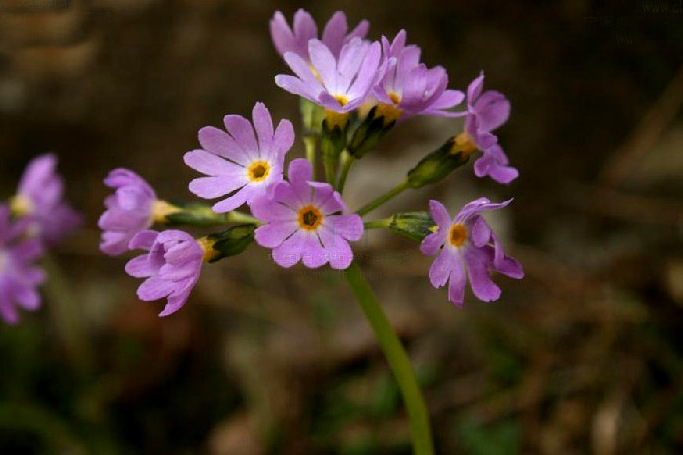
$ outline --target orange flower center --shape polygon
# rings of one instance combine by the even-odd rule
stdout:
[[[298,220],[300,228],[311,231],[315,230],[319,227],[323,219],[323,215],[315,206],[309,205],[302,208],[298,211]]]
[[[468,235],[466,227],[462,224],[456,223],[451,226],[448,239],[451,245],[456,246],[454,247],[459,247],[463,245],[467,239],[467,235]]]

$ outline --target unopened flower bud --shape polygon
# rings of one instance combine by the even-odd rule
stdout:
[[[396,234],[421,242],[426,236],[434,232],[435,223],[427,212],[421,211],[415,212],[398,213],[393,215],[390,220],[389,229]]]
[[[476,148],[465,132],[459,135],[451,138],[442,146],[422,159],[408,174],[408,183],[410,187],[417,188],[440,181],[456,168],[465,164]]]
[[[214,262],[226,257],[233,256],[243,252],[254,239],[254,231],[256,227],[254,224],[235,225],[224,231],[216,233],[197,239],[204,252],[204,262]]]
[[[348,146],[349,153],[355,158],[361,158],[376,147],[381,140],[393,127],[401,114],[401,110],[393,106],[384,104],[377,104],[370,109],[364,117],[353,134]]]

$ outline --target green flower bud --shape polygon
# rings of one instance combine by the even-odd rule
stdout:
[[[428,235],[434,232],[435,223],[427,212],[421,211],[419,212],[410,212],[394,214],[390,220],[389,229],[393,232],[397,234],[411,239],[420,242]]]
[[[392,106],[390,110],[386,105],[380,104],[372,107],[367,113],[355,130],[348,145],[348,152],[355,158],[361,158],[371,151],[376,148],[378,144],[384,137],[394,126],[400,116],[400,111]]]
[[[229,229],[203,237],[197,240],[205,251],[204,258],[205,262],[215,262],[223,258],[236,255],[244,251],[254,240],[254,231],[257,227],[253,224],[244,224],[230,227]]]
[[[422,159],[413,169],[408,172],[408,185],[413,188],[419,188],[426,185],[435,183],[443,179],[455,169],[463,165],[468,161],[469,157],[475,150],[466,134],[462,133],[461,135],[451,138],[442,146]]]

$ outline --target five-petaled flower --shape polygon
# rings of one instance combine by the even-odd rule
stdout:
[[[486,198],[482,197],[465,205],[452,220],[446,208],[439,201],[430,200],[430,213],[438,229],[423,240],[421,250],[424,254],[433,255],[438,254],[429,271],[429,278],[434,287],[439,288],[449,282],[449,301],[461,305],[463,301],[466,282],[468,277],[474,296],[485,302],[497,300],[500,296],[501,290],[490,278],[490,273],[495,271],[512,278],[520,279],[524,275],[521,265],[515,259],[504,254],[502,246],[481,213],[502,208],[508,205],[512,200],[500,203],[492,203]]]
[[[307,11],[300,9],[294,14],[293,29],[289,26],[284,15],[280,11],[276,12],[270,22],[270,32],[275,46],[279,54],[283,56],[288,52],[293,52],[305,61],[310,62],[308,42],[312,39],[318,39],[318,29],[314,20]],[[336,11],[324,27],[322,41],[330,50],[335,57],[339,56],[342,46],[355,37],[364,38],[368,31],[369,25],[367,20],[362,21],[349,33],[346,15],[340,11]]]
[[[226,115],[224,121],[227,132],[210,126],[202,128],[198,135],[203,150],[195,150],[185,154],[184,161],[190,167],[209,176],[195,179],[191,182],[189,188],[195,194],[203,198],[210,199],[230,195],[213,205],[213,210],[222,213],[234,210],[246,202],[250,205],[254,198],[265,193],[275,184],[281,182],[285,155],[293,145],[294,137],[293,126],[289,120],[282,119],[274,132],[271,115],[263,103],[256,103],[253,109],[253,125],[244,117],[237,115]]]
[[[160,233],[152,230],[145,230],[138,233],[131,239],[130,249],[147,249],[147,253],[132,259],[127,263],[125,269],[128,274],[134,277],[147,279],[138,287],[137,296],[144,301],[152,301],[167,297],[167,303],[159,316],[167,316],[180,309],[185,303],[191,291],[198,280],[203,262],[204,251],[201,245],[188,233],[178,230],[167,230]]]
[[[103,231],[100,249],[105,253],[111,255],[118,255],[127,251],[130,240],[139,232],[148,228],[153,224],[155,204],[157,200],[154,190],[147,182],[134,172],[126,169],[116,169],[111,171],[104,181],[107,186],[116,189],[114,193],[105,199],[106,210],[99,219],[98,224]]]
[[[290,164],[288,171],[289,182],[282,182],[275,187],[271,198],[265,195],[255,200],[251,207],[254,215],[265,224],[255,230],[255,239],[261,246],[273,249],[272,254],[274,261],[284,267],[290,267],[302,259],[304,265],[310,268],[316,268],[328,263],[334,269],[346,269],[354,257],[348,242],[360,240],[364,229],[361,217],[355,214],[344,214],[347,209],[340,196],[328,183],[311,182],[312,174],[311,164],[306,159],[295,159]]]
[[[513,167],[508,166],[509,161],[503,150],[498,144],[498,139],[492,132],[506,122],[510,113],[510,102],[502,93],[492,90],[483,91],[484,77],[483,72],[469,84],[467,92],[467,111],[459,115],[466,115],[465,128],[465,134],[468,140],[484,154],[475,163],[474,168],[476,177],[489,176],[498,182],[506,184],[517,178],[518,170]]]
[[[416,115],[428,115],[445,116],[452,115],[447,110],[461,103],[465,97],[464,93],[458,90],[447,90],[448,76],[446,70],[440,66],[429,69],[420,61],[421,49],[415,45],[406,45],[406,30],[401,30],[390,44],[386,37],[382,37],[383,57],[388,66],[385,75],[375,87],[373,91],[375,97],[379,103],[378,107],[383,115],[404,120]]]
[[[17,193],[11,201],[11,209],[15,215],[28,218],[30,222],[29,230],[31,235],[36,235],[48,244],[55,244],[78,227],[82,221],[81,215],[74,210],[69,203],[64,200],[64,183],[62,178],[56,171],[57,159],[54,154],[44,154],[32,160],[27,166],[20,181]]]
[[[320,105],[331,112],[348,113],[359,107],[367,98],[372,88],[382,78],[387,64],[381,64],[381,47],[379,42],[369,42],[355,37],[343,46],[337,58],[330,48],[317,39],[311,39],[308,44],[310,63],[294,52],[284,53],[285,60],[296,76],[279,74],[275,78],[276,84],[288,92],[300,96]]]
[[[0,316],[6,323],[15,324],[19,321],[18,307],[31,311],[37,309],[41,302],[37,288],[44,280],[44,273],[34,262],[43,254],[43,246],[40,238],[27,234],[27,229],[30,229],[30,219],[22,218],[12,221],[9,207],[3,204],[0,208]]]

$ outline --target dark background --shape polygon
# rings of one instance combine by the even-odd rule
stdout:
[[[297,3],[213,0],[0,0],[0,194],[10,196],[27,161],[46,150],[58,153],[70,200],[87,215],[86,227],[51,254],[43,311],[24,315],[20,327],[0,326],[0,453],[117,454],[410,454],[407,420],[395,386],[370,331],[338,272],[279,269],[265,250],[253,246],[240,256],[206,267],[187,305],[171,318],[157,319],[162,303],[140,303],[134,294],[138,283],[123,272],[124,259],[100,255],[96,224],[107,190],[100,181],[112,167],[131,167],[149,180],[163,199],[190,200],[187,184],[196,174],[182,163],[182,153],[197,147],[196,131],[204,125],[219,125],[227,112],[248,115],[255,101],[265,101],[275,118],[298,120],[297,99],[275,87],[273,76],[287,70],[271,45],[267,22],[278,8],[290,19]],[[356,252],[416,365],[433,419],[438,453],[666,454],[683,452],[683,249],[680,242],[683,229],[683,14],[680,1],[595,2],[575,0],[545,2],[374,1],[319,1],[307,6],[321,28],[335,9],[345,10],[351,25],[368,18],[373,39],[407,29],[409,42],[422,46],[424,62],[448,69],[452,88],[462,88],[483,69],[487,87],[503,91],[512,101],[512,116],[498,134],[520,178],[508,187],[474,177],[468,165],[434,188],[406,193],[382,210],[425,210],[428,198],[440,198],[452,209],[481,195],[497,200],[516,197],[509,209],[490,217],[509,251],[524,264],[527,276],[520,282],[497,276],[505,293],[497,304],[482,304],[469,295],[462,310],[448,303],[446,290],[433,290],[426,277],[431,259],[422,256],[414,244],[385,232],[370,232]],[[345,200],[352,209],[394,185],[418,159],[462,128],[457,121],[415,118],[393,132],[379,150],[353,168]],[[303,153],[299,140],[290,156]]]

